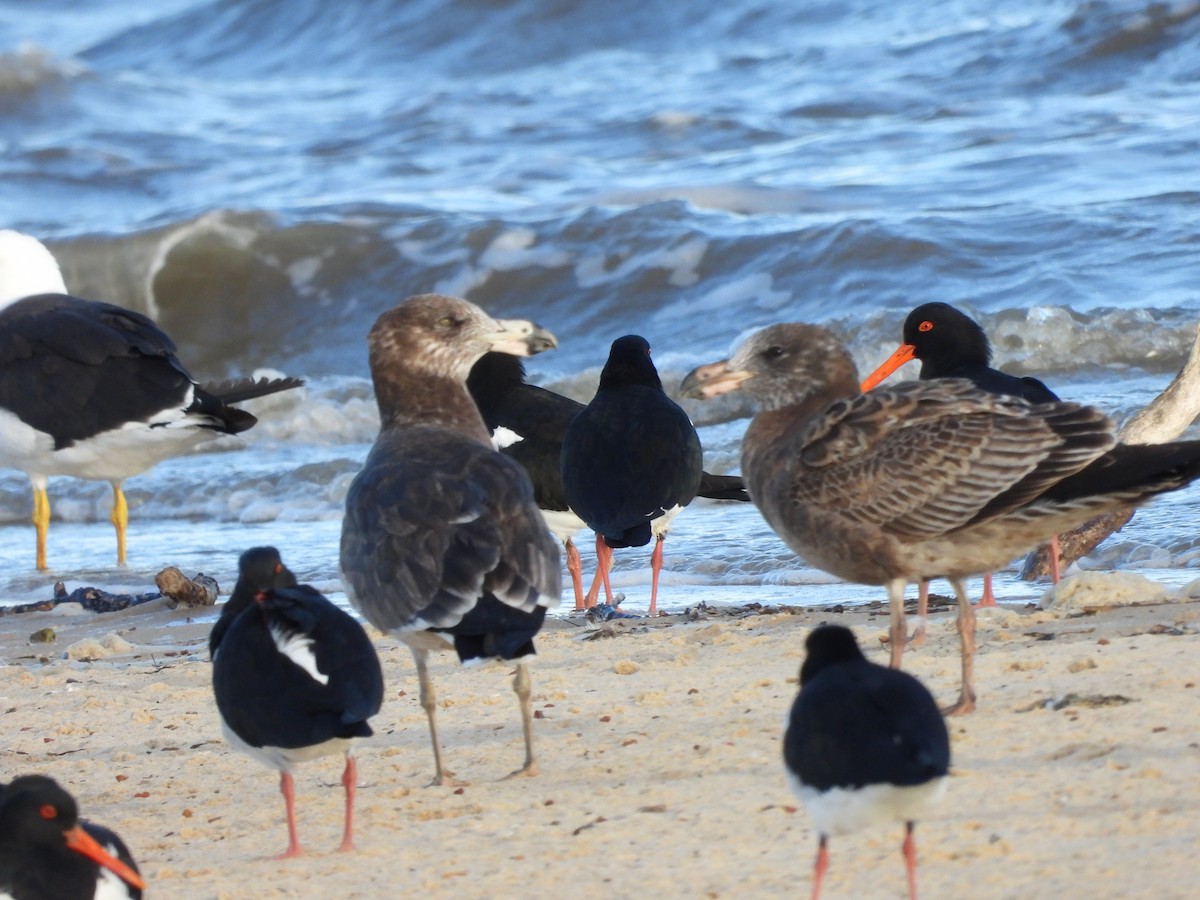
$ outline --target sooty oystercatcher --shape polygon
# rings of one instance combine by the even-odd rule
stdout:
[[[951,757],[947,727],[929,691],[914,676],[867,661],[850,630],[842,626],[824,625],[812,630],[806,641],[807,654],[800,671],[800,691],[792,707],[784,737],[783,752],[787,775],[820,836],[814,871],[812,900],[817,900],[828,863],[828,839],[877,823],[904,822],[906,831],[903,849],[907,870],[910,900],[916,900],[915,824],[943,793]]]
[[[358,776],[351,741],[373,734],[367,720],[381,709],[384,685],[380,664],[374,647],[361,625],[311,586],[298,584],[274,547],[258,547],[245,551],[239,559],[239,579],[210,635],[214,694],[228,743],[281,773],[280,788],[285,798],[289,843],[281,858],[297,857],[302,851],[297,836],[292,768],[298,762],[344,751],[345,824],[340,851],[353,849],[353,808]]]
[[[46,483],[51,475],[108,481],[113,491],[112,521],[117,531],[117,564],[125,565],[128,512],[122,481],[218,436],[242,432],[256,424],[255,416],[232,405],[302,385],[296,378],[243,379],[204,387],[194,380],[176,356],[173,341],[150,318],[115,305],[69,296],[53,255],[36,239],[8,229],[0,232],[0,466],[22,470],[33,487],[37,569],[46,570],[46,536],[51,515]]]
[[[599,570],[585,599],[582,584],[582,563],[572,538],[586,524],[568,506],[562,480],[561,457],[563,437],[568,426],[585,405],[573,399],[526,382],[523,361],[519,358],[506,353],[488,352],[474,365],[466,384],[498,448],[521,463],[530,476],[538,506],[551,532],[563,542],[567,557],[567,568],[572,578],[576,610],[594,606],[601,577]],[[716,475],[702,471],[697,497],[718,500],[750,501],[740,476]]]
[[[702,451],[699,437],[687,414],[667,396],[651,358],[649,344],[642,336],[626,335],[613,342],[594,397],[569,425],[563,437],[561,460],[563,486],[568,504],[596,534],[597,563],[610,604],[613,598],[609,580],[613,548],[643,546],[655,538],[652,560],[652,584],[649,615],[657,615],[657,588],[663,561],[663,544],[671,519],[697,495],[702,471]]]
[[[684,379],[683,392],[701,397],[741,390],[760,407],[743,438],[742,466],[752,498],[772,528],[808,563],[852,582],[886,585],[890,601],[892,665],[899,668],[905,640],[904,589],[908,582],[946,576],[958,595],[963,689],[949,713],[973,710],[974,613],[963,587],[963,577],[993,570],[1056,533],[1106,511],[1137,506],[1157,494],[1183,487],[1200,474],[1200,442],[1114,447],[1114,423],[1099,410],[1072,403],[1031,404],[1018,398],[987,393],[963,379],[919,380],[862,394],[853,360],[841,342],[825,328],[797,323],[770,326],[747,337],[730,358],[696,368]]]
[[[42,775],[23,775],[0,787],[0,896],[17,900],[138,900],[146,886],[128,849],[120,837],[105,827],[80,819],[75,799],[52,778]]]
[[[430,650],[454,648],[463,664],[498,658],[517,662],[513,686],[520,703],[526,753],[522,774],[536,773],[532,741],[531,684],[525,659],[535,652],[534,639],[549,608],[558,605],[561,582],[559,548],[538,513],[529,478],[519,463],[493,450],[489,433],[465,385],[474,361],[490,350],[526,355],[555,347],[554,335],[528,321],[494,319],[467,301],[441,295],[418,295],[381,314],[368,336],[369,361],[381,418],[381,432],[348,492],[341,541],[340,563],[350,602],[375,626],[394,635],[412,650],[420,684],[420,701],[428,717],[436,767],[435,784],[450,784],[453,775],[443,765],[435,715],[436,701],[426,662]]]

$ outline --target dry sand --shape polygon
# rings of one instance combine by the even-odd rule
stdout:
[[[795,692],[804,636],[820,621],[848,623],[875,660],[885,661],[883,610],[747,610],[602,626],[560,619],[539,638],[533,681],[540,776],[503,781],[523,755],[517,709],[505,668],[460,669],[447,655],[434,665],[447,763],[470,785],[460,789],[428,787],[433,765],[410,655],[391,638],[377,637],[388,689],[374,738],[359,744],[358,852],[337,854],[342,814],[341,757],[312,761],[296,772],[301,837],[309,856],[281,863],[270,859],[287,841],[277,776],[224,744],[211,694],[205,625],[187,623],[187,613],[153,605],[117,613],[68,617],[39,613],[1,618],[0,717],[6,738],[0,776],[42,771],[73,791],[85,815],[118,830],[134,850],[154,898],[375,897],[797,897],[807,895],[816,838],[786,785],[780,759],[781,726]],[[927,898],[1193,898],[1200,869],[1200,737],[1200,604],[1174,600],[1095,611],[994,610],[979,614],[979,712],[952,721],[953,776],[939,814],[917,827],[921,894]],[[905,891],[898,825],[833,840],[826,898],[903,898]],[[934,615],[928,645],[907,654],[904,663],[945,703],[956,697],[959,668],[952,614]],[[93,634],[117,636],[108,649],[83,648],[83,654],[116,653],[90,662],[60,658],[72,641]],[[1086,595],[1153,599],[1156,590],[1133,585]],[[55,644],[28,644],[25,637],[48,624],[59,632]]]

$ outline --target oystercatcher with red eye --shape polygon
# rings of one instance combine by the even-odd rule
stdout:
[[[23,775],[0,787],[0,896],[18,900],[140,900],[145,884],[128,849],[122,840],[111,830],[79,818],[77,804],[73,797],[53,779],[42,775]]]
[[[925,380],[936,378],[967,378],[978,388],[993,394],[1019,397],[1032,403],[1058,401],[1059,397],[1038,379],[1011,375],[991,367],[992,351],[988,338],[979,324],[951,305],[941,302],[932,302],[915,307],[906,318],[902,334],[903,342],[891,356],[863,381],[861,390],[866,391],[877,386],[903,365],[915,359],[922,363],[919,378]],[[921,582],[918,604],[919,625],[912,641],[918,644],[923,641],[928,595],[928,582]],[[1060,580],[1058,543],[1055,536],[1050,542],[1051,579],[1056,584]],[[996,603],[992,586],[992,573],[986,573],[980,607],[994,607]]]
[[[353,816],[358,772],[351,742],[372,735],[368,720],[380,710],[384,689],[381,667],[372,643],[360,623],[308,585],[299,585],[273,546],[248,549],[239,560],[239,579],[210,635],[214,693],[226,739],[236,748],[280,772],[280,788],[285,800],[289,842],[280,859],[302,855],[296,827],[293,765],[303,761],[339,752],[346,755],[342,781],[345,793],[345,817],[341,852],[353,849]]]
[[[609,578],[613,548],[644,546],[654,538],[649,616],[657,615],[657,589],[663,562],[663,545],[670,522],[698,493],[702,471],[702,447],[695,428],[683,409],[668,397],[651,358],[649,342],[639,335],[626,335],[613,342],[594,397],[567,427],[562,440],[561,469],[568,504],[596,534],[597,563],[610,604],[613,600]]]

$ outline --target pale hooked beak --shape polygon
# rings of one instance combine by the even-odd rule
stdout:
[[[685,376],[680,385],[680,392],[683,396],[704,399],[739,390],[744,382],[753,377],[753,373],[743,370],[730,369],[728,360],[721,360],[716,362],[700,366],[694,369]]]
[[[557,340],[551,332],[528,320],[496,320],[499,330],[483,335],[482,339],[489,344],[491,350],[518,356],[530,356],[557,347]]]

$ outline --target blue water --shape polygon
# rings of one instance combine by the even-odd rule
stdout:
[[[232,581],[237,552],[254,542],[278,542],[292,568],[337,594],[336,543],[342,498],[376,428],[363,342],[374,316],[404,296],[433,289],[467,297],[501,316],[531,316],[558,334],[562,349],[530,363],[533,378],[586,400],[613,336],[645,333],[669,386],[689,367],[724,354],[743,330],[781,320],[822,321],[840,331],[866,371],[894,349],[906,310],[933,298],[959,305],[982,320],[1006,369],[1036,373],[1065,397],[1098,403],[1122,418],[1156,395],[1183,362],[1200,316],[1196,221],[1200,221],[1200,4],[1133,2],[719,2],[322,2],[318,0],[60,0],[40,3],[0,1],[0,222],[46,240],[75,293],[150,311],[173,335],[193,372],[206,379],[268,367],[309,378],[305,393],[261,407],[262,424],[227,451],[172,461],[131,480],[131,569],[113,569],[107,485],[52,481],[51,577],[33,574],[29,492],[23,475],[0,473],[0,598],[46,596],[54,577],[141,585],[164,564],[187,564]],[[688,511],[668,541],[664,605],[787,596],[790,603],[874,598],[874,590],[836,586],[788,553],[750,509],[718,505]],[[1165,570],[1189,578],[1197,493],[1190,491],[1135,521],[1096,554],[1096,565]],[[744,410],[688,406],[700,423],[711,470],[735,469]],[[632,608],[644,603],[649,564],[633,551],[618,556],[618,578]],[[1001,596],[1037,595],[1007,572],[998,580]]]

